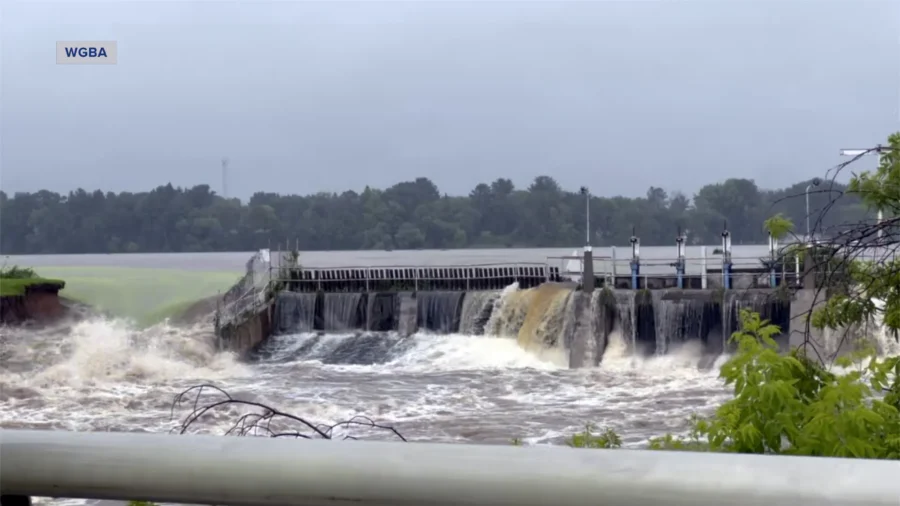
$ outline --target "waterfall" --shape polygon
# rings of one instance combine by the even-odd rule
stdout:
[[[616,324],[626,347],[633,353],[637,348],[637,334],[635,297],[635,293],[630,290],[618,290],[613,293],[615,301],[616,313]]]
[[[786,349],[791,303],[768,290],[596,290],[591,294],[573,290],[572,284],[551,282],[521,291],[515,283],[500,291],[463,291],[300,293],[284,291],[276,296],[272,326],[273,334],[291,334],[321,331],[336,333],[358,330],[404,336],[422,332],[473,335],[487,334],[514,339],[523,348],[571,367],[595,367],[609,352],[613,356],[670,354],[687,346],[707,357],[733,352],[735,344],[725,344],[740,326],[739,315],[742,309],[751,309],[783,330],[775,340]],[[876,336],[879,351],[898,349],[896,341],[884,336]],[[351,352],[336,348],[342,361]],[[365,339],[346,342],[368,343]]]
[[[612,291],[605,289],[595,291],[591,299],[591,306],[594,310],[593,326],[595,339],[595,353],[593,365],[598,365],[601,361],[604,354],[609,344],[610,336],[614,331],[618,314],[618,305]]]
[[[548,283],[528,290],[533,293],[524,309],[525,317],[517,336],[519,344],[524,348],[538,350],[545,348],[554,348],[564,343],[564,336],[560,336],[567,316],[565,311],[569,297],[573,292],[570,288],[560,285]]]
[[[740,315],[741,309],[748,309],[759,314],[761,318],[779,327],[782,333],[774,337],[784,352],[788,347],[790,320],[790,302],[779,298],[776,294],[768,291],[759,290],[757,291],[727,291],[723,301],[722,321],[723,341],[723,348],[726,353],[730,353],[736,350],[736,344],[730,341],[733,333],[741,329]]]
[[[324,293],[323,314],[324,330],[342,332],[361,328],[366,320],[366,313],[367,307],[363,300],[363,294],[352,292],[350,293]]]
[[[506,287],[495,302],[494,308],[491,316],[485,327],[486,334],[504,337],[512,337],[517,335],[525,320],[531,300],[535,293],[534,289],[518,290],[518,284],[514,283]]]
[[[398,313],[397,320],[397,331],[402,336],[409,336],[417,332],[418,328],[418,313],[419,315],[418,302],[413,292],[403,292],[398,295],[397,309]]]
[[[391,293],[372,293],[368,295],[366,315],[366,324],[365,329],[370,331],[383,332],[391,331],[397,329],[397,320],[396,316],[398,303],[397,298],[397,294]]]
[[[313,293],[299,293],[284,291],[277,295],[275,304],[274,333],[279,334],[290,334],[314,331],[315,325],[317,294]]]
[[[460,318],[464,292],[417,292],[417,320],[418,328],[443,333],[453,333],[458,332],[460,325]]]
[[[663,299],[665,293],[661,291],[655,291],[651,293],[654,314],[655,334],[656,341],[654,355],[663,355],[667,353],[668,349],[669,340],[678,341],[683,341],[683,328],[680,320],[683,313],[683,302]]]
[[[890,329],[884,325],[883,314],[885,302],[882,300],[873,298],[872,301],[877,311],[873,320],[873,328],[876,347],[876,351],[882,356],[895,356],[900,355],[900,339],[896,336],[891,334]]]
[[[652,292],[655,318],[656,346],[656,355],[662,355],[689,342],[702,342],[705,349],[709,347],[708,343],[710,332],[720,335],[721,306],[710,292],[679,291]],[[710,351],[717,354],[722,352],[719,342],[714,342]]]
[[[486,325],[493,313],[495,301],[500,297],[500,293],[495,291],[475,291],[465,293],[460,320],[459,333],[466,335],[480,335],[484,333]]]

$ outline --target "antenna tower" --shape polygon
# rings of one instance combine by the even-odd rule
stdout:
[[[221,176],[221,180],[222,196],[227,199],[228,197],[227,176],[228,162],[228,158],[223,158],[222,161]]]

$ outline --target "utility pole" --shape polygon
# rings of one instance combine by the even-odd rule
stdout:
[[[840,152],[841,156],[845,156],[856,157],[864,155],[874,154],[879,156],[884,153],[890,150],[892,148],[885,146],[879,144],[875,148],[869,149],[842,149]],[[877,215],[877,224],[880,226],[883,220],[883,210],[878,208]],[[879,227],[877,234],[879,241],[883,236],[883,230]]]
[[[223,157],[221,164],[221,182],[222,196],[227,199],[228,197],[227,179],[228,159]]]
[[[806,188],[805,192],[806,212],[806,243],[810,244],[814,241],[811,234],[810,223],[809,195],[811,187],[818,186],[822,181],[818,178],[814,178],[811,182]]]

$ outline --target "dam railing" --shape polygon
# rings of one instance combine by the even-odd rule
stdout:
[[[289,291],[298,292],[368,292],[445,290],[450,291],[499,290],[515,282],[522,288],[535,287],[549,281],[562,281],[558,268],[542,263],[515,263],[511,264],[495,264],[415,266],[402,265],[371,267],[350,266],[344,267],[273,267],[273,279],[284,283]]]
[[[110,500],[146,500],[159,502],[226,505],[391,505],[446,506],[464,504],[484,506],[644,506],[648,505],[683,506],[814,506],[835,505],[896,506],[900,497],[897,461],[812,457],[799,457],[634,450],[577,449],[555,446],[528,447],[392,442],[276,439],[263,437],[15,430],[0,430],[0,484],[3,506],[29,504],[29,497],[47,497]]]
[[[523,289],[532,288],[547,282],[579,282],[583,274],[583,255],[547,257],[544,262],[526,262],[438,265],[396,265],[316,267],[304,266],[297,262],[296,253],[261,250],[247,262],[246,272],[239,282],[221,297],[221,305],[232,307],[235,313],[246,304],[255,305],[253,294],[262,292],[274,284],[277,289],[303,293],[320,292],[391,292],[500,290],[516,282]],[[599,287],[664,289],[669,288],[703,289],[721,287],[726,284],[721,258],[707,257],[705,247],[698,258],[681,257],[681,273],[676,270],[678,260],[656,258],[640,259],[637,270],[631,259],[618,259],[612,247],[612,256],[592,256],[594,285]],[[770,288],[773,284],[799,286],[801,277],[799,265],[779,265],[776,273],[766,268],[759,257],[730,257],[728,288]]]
[[[516,282],[521,289],[533,288],[547,282],[579,282],[582,271],[566,269],[572,262],[581,261],[583,256],[548,257],[546,263],[523,263],[419,266],[399,265],[370,267],[358,266],[324,267],[271,266],[271,281],[283,283],[283,289],[302,293],[325,292],[471,291],[484,290],[500,290]],[[632,288],[634,281],[627,265],[623,267],[610,257],[593,256],[595,287]],[[659,289],[676,288],[678,276],[671,268],[671,260],[647,260],[641,265],[644,270],[636,278],[640,288]],[[761,265],[758,258],[746,260],[728,273],[733,282],[731,288],[769,288],[772,282],[772,273]],[[703,263],[702,268],[685,272],[681,275],[683,288],[700,289],[722,287],[723,283],[722,267]],[[777,284],[798,285],[802,275],[783,266],[775,274]],[[695,259],[684,259],[691,266]],[[749,260],[757,261],[754,266]]]

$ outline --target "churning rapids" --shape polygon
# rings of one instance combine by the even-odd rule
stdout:
[[[3,427],[106,431],[170,431],[188,411],[171,412],[174,395],[199,383],[215,383],[236,397],[261,402],[314,421],[331,424],[359,414],[394,427],[409,440],[508,444],[514,436],[531,443],[558,443],[588,422],[616,429],[627,446],[639,446],[650,437],[685,430],[690,413],[709,413],[729,396],[716,371],[724,356],[701,367],[701,353],[689,343],[669,350],[667,355],[644,358],[632,356],[620,329],[612,330],[600,367],[571,370],[559,350],[534,347],[522,336],[527,327],[545,339],[566,323],[551,316],[565,308],[544,308],[551,317],[533,321],[510,302],[523,293],[507,290],[491,303],[510,306],[482,323],[488,335],[417,333],[405,338],[393,333],[294,333],[275,336],[249,362],[240,362],[228,353],[217,353],[209,320],[186,328],[162,324],[140,331],[121,321],[89,316],[77,322],[43,329],[5,329],[0,345],[0,423]],[[222,434],[241,415],[237,408],[204,419],[195,430]],[[465,333],[473,317],[463,308],[460,329]],[[353,431],[355,436],[389,438],[389,433]],[[545,305],[559,305],[558,298],[551,294]]]

